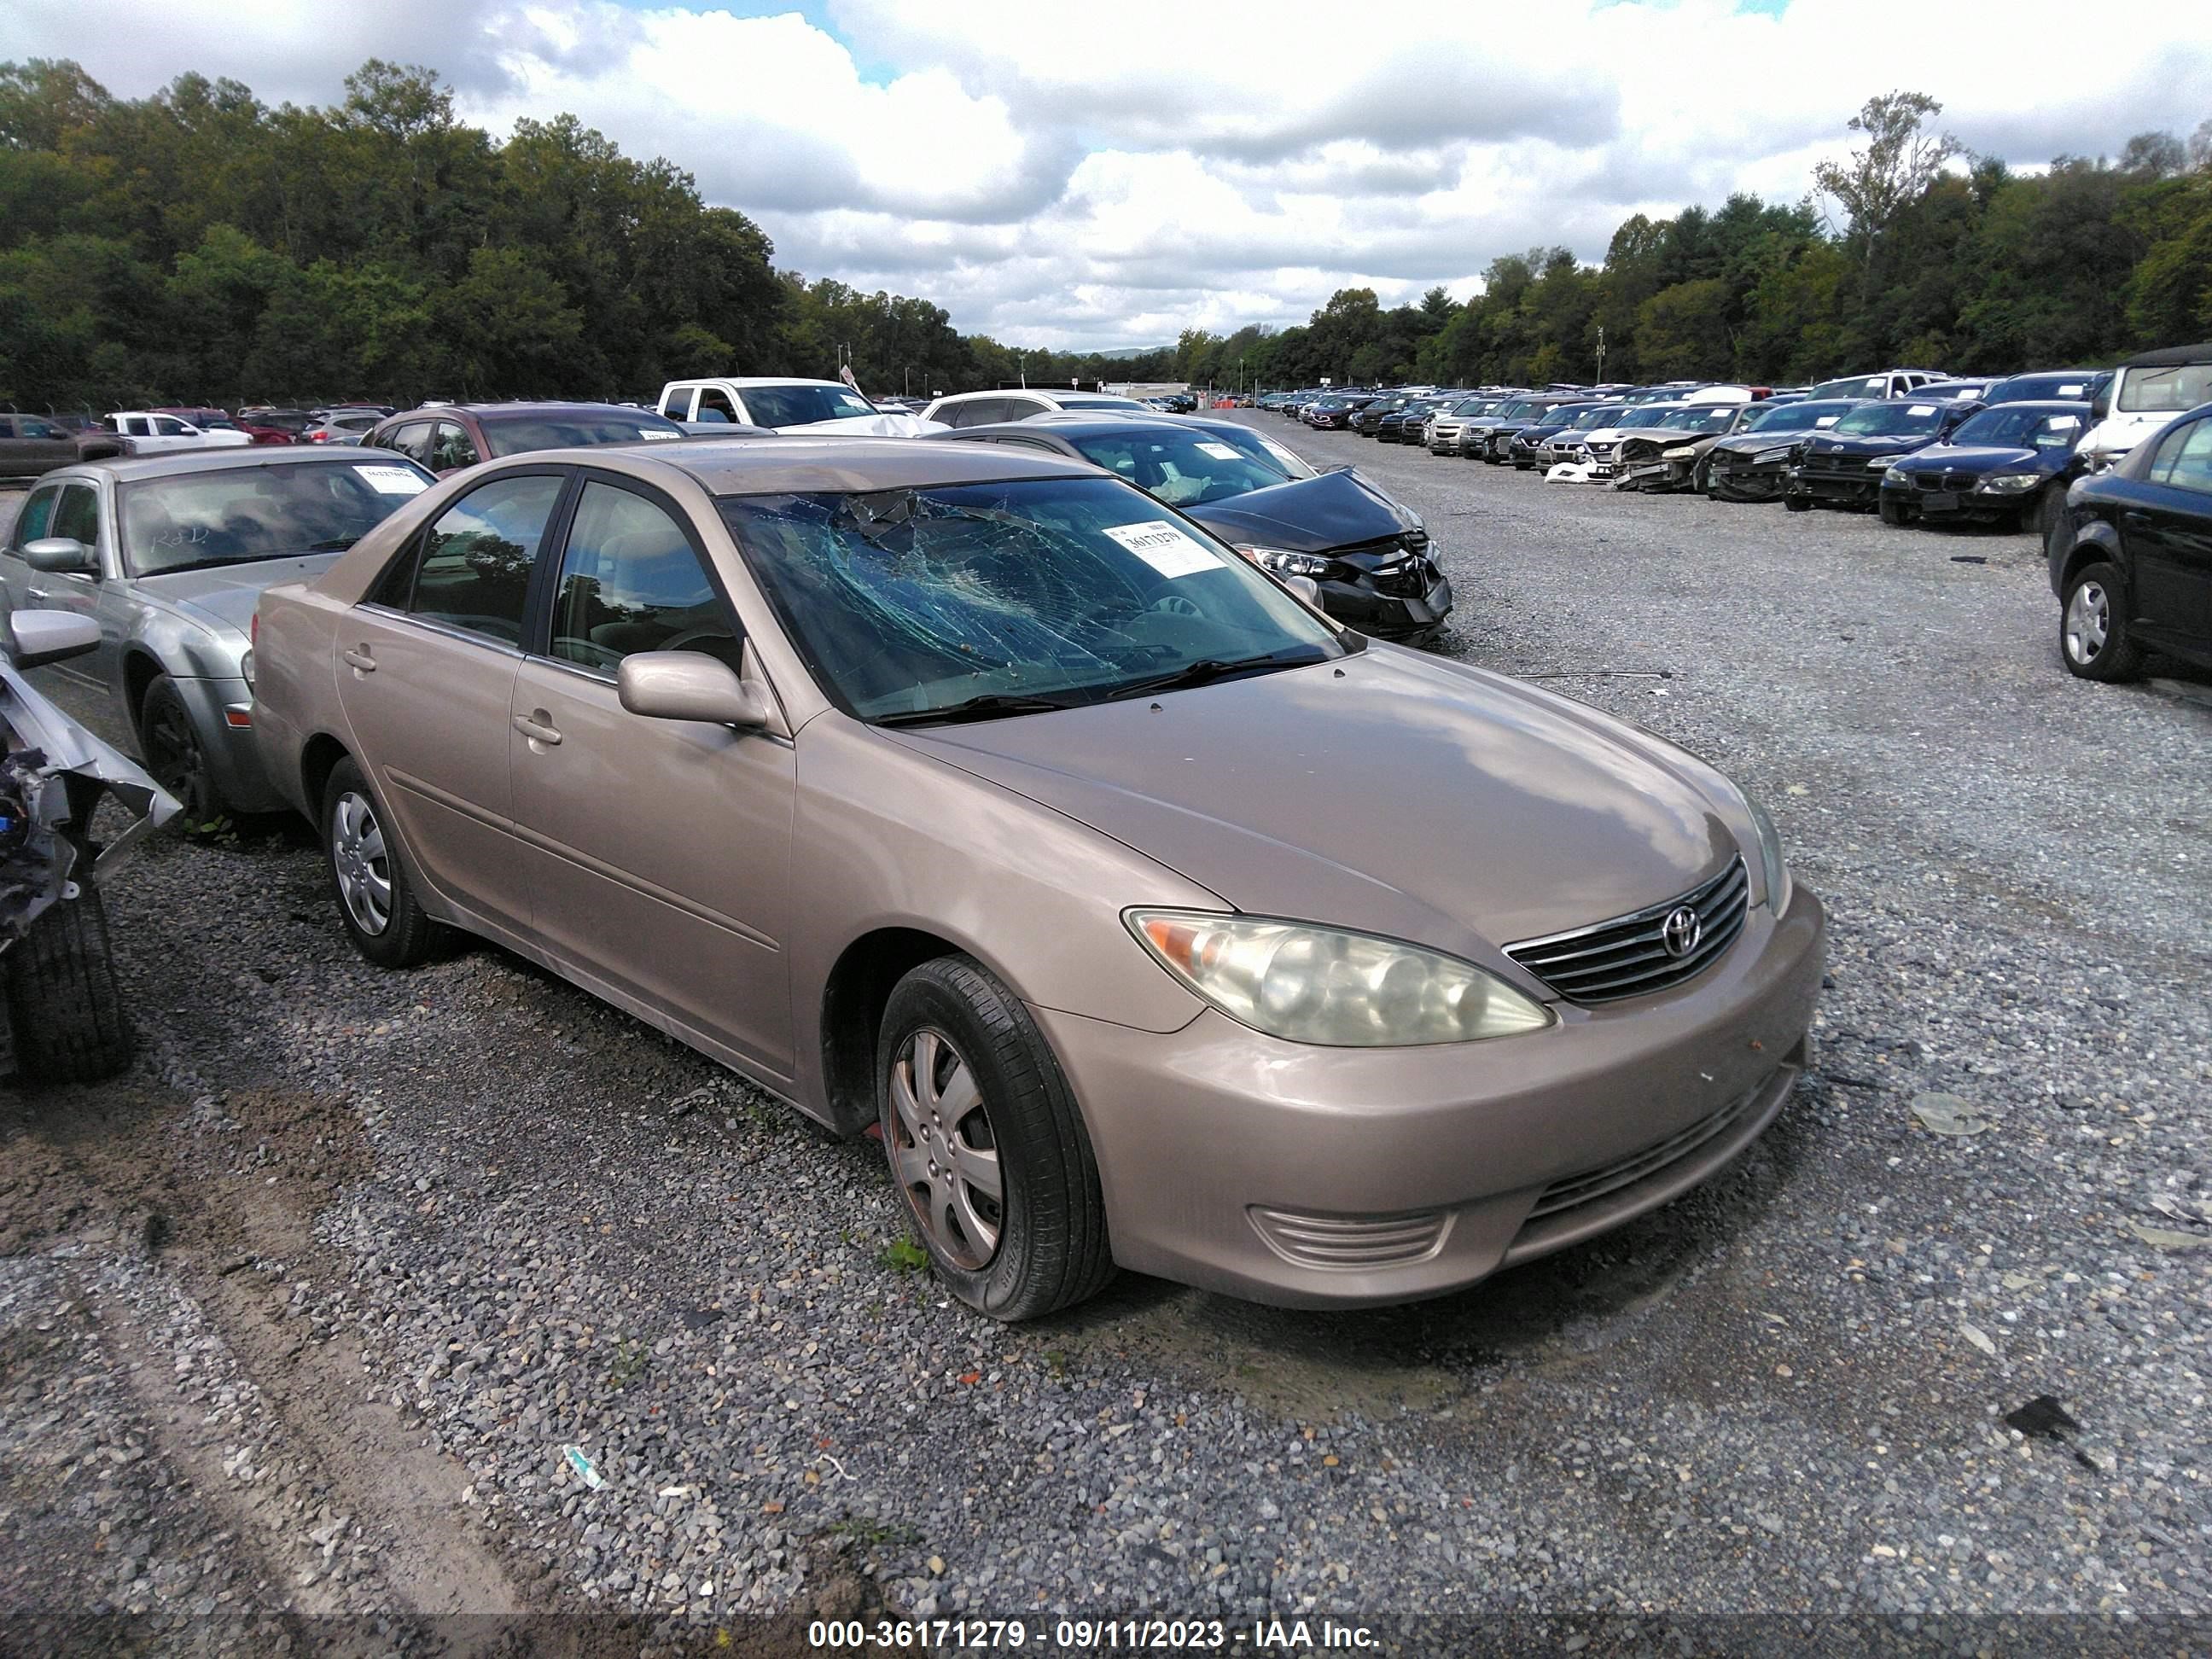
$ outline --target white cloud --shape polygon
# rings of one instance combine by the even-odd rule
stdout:
[[[1169,339],[1182,327],[1297,321],[1340,285],[1367,283],[1393,302],[1439,282],[1463,295],[1497,254],[1559,242],[1595,260],[1620,219],[1747,191],[1788,201],[1805,192],[1813,161],[1847,148],[1844,123],[1868,95],[1908,85],[1946,101],[1942,124],[1972,148],[2031,166],[2059,153],[2108,154],[2146,128],[2187,132],[2212,111],[2212,41],[2178,27],[2172,0],[2107,0],[2089,20],[2073,0],[1955,0],[1916,15],[1846,0],[1796,0],[1778,16],[1739,11],[1730,0],[1549,0],[1542,6],[1347,9],[1340,0],[1128,0],[1088,9],[1005,0],[916,8],[900,0],[830,0],[829,19],[610,4],[606,0],[383,0],[378,6],[261,5],[245,30],[229,9],[163,0],[103,0],[100,30],[85,31],[82,0],[19,0],[0,21],[0,57],[76,56],[119,94],[143,95],[186,67],[243,80],[269,100],[335,101],[343,76],[368,55],[433,64],[454,82],[465,112],[502,131],[516,117],[570,110],[636,154],[664,154],[696,175],[707,196],[758,218],[788,268],[933,298],[963,327],[1031,344],[1113,344]],[[1923,29],[1945,50],[1899,56]]]

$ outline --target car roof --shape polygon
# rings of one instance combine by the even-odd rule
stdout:
[[[523,463],[568,462],[603,466],[612,455],[655,462],[685,472],[712,495],[846,493],[1037,477],[1097,477],[1097,470],[1085,464],[1002,445],[929,440],[785,436],[774,442],[700,439],[682,444],[629,445],[538,452],[514,459]]]
[[[669,419],[653,410],[639,410],[625,405],[595,402],[556,401],[550,400],[447,404],[402,411],[382,418],[393,423],[412,419],[430,420],[457,412],[465,413],[481,421],[550,415],[608,414],[646,415],[662,420]]]
[[[844,386],[845,383],[840,380],[795,376],[697,376],[678,378],[667,383],[671,386],[687,386],[727,385],[740,388],[781,386]]]
[[[1984,406],[1984,410],[2038,410],[2048,413],[2077,414],[2089,410],[2092,406],[2087,398],[2071,399],[2017,399]]]
[[[2212,363],[2212,342],[2191,345],[2171,347],[2146,352],[2125,360],[2121,368],[2179,366]]]
[[[118,483],[209,471],[238,470],[257,466],[288,466],[333,461],[383,465],[410,464],[386,450],[328,444],[307,447],[266,446],[186,449],[141,457],[115,458],[77,463],[45,476],[40,482],[47,482],[64,473],[72,476],[101,475]]]

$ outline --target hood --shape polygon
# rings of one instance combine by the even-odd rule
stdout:
[[[1350,467],[1182,509],[1187,515],[1232,542],[1256,543],[1295,551],[1315,552],[1399,536],[1420,527],[1419,519]]]
[[[2046,456],[2057,462],[2066,459],[2067,452],[1996,447],[1957,447],[1935,444],[1914,453],[1915,464],[1974,473],[1985,473],[2004,469],[2049,470],[2043,465]]]
[[[2139,441],[2178,418],[2183,410],[2124,412],[2114,410],[2082,437],[2077,447],[2085,452],[2118,454],[2131,449]]]
[[[1497,965],[1497,946],[1600,921],[1672,897],[1709,875],[1742,844],[1718,810],[1729,787],[1694,759],[1592,709],[1463,665],[1379,644],[1336,661],[1173,693],[1016,719],[884,733],[1092,827],[1196,882],[1245,912],[1315,921],[1403,938]]]
[[[1871,434],[1858,436],[1827,434],[1816,435],[1804,441],[1808,457],[1841,454],[1871,459],[1880,455],[1905,453],[1931,447],[1937,440],[1934,434]]]
[[[136,586],[143,592],[173,605],[216,631],[230,630],[246,636],[262,591],[282,583],[312,580],[330,568],[342,555],[328,553],[246,562],[237,565],[137,578]]]
[[[840,417],[775,428],[784,433],[896,437],[925,436],[951,429],[944,423],[904,414],[885,412],[872,415]]]

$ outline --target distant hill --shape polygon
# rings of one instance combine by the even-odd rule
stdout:
[[[1146,356],[1158,352],[1174,349],[1173,342],[1160,345],[1142,346],[1103,350],[1087,354],[1068,353],[1063,355],[1088,355],[1108,360],[1127,360]]]

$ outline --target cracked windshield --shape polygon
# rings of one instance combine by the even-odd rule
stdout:
[[[751,567],[814,670],[858,717],[877,720],[949,717],[957,707],[988,696],[990,714],[1079,703],[1210,678],[1321,661],[1344,652],[1334,632],[1233,554],[1113,481],[1066,478],[846,494],[726,498],[721,507]]]

